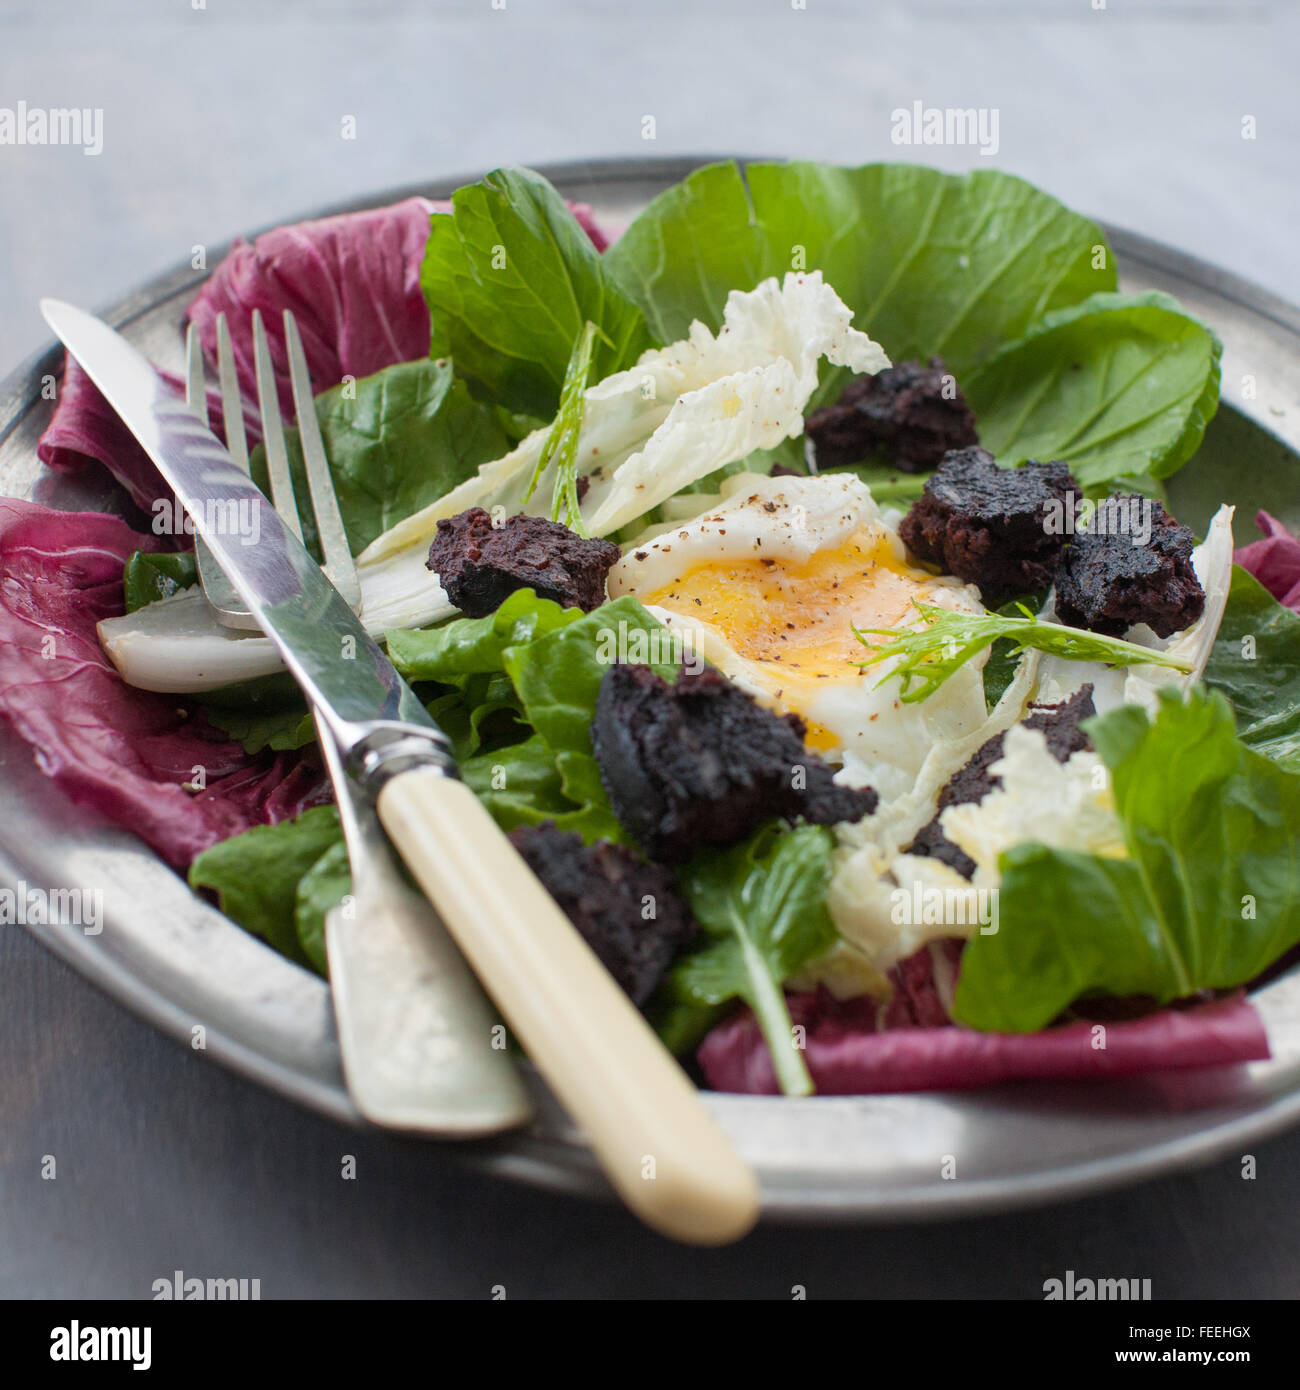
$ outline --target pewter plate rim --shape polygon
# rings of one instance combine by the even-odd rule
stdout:
[[[1300,1121],[1300,969],[1255,994],[1276,1056],[1244,1067],[1072,1084],[1021,1083],[968,1092],[794,1100],[706,1093],[706,1102],[761,1176],[765,1219],[818,1223],[942,1218],[1056,1202],[1215,1160]],[[342,1124],[363,1125],[344,1089],[327,989],[322,981],[284,960],[197,898],[132,836],[73,806],[33,766],[29,750],[8,729],[0,733],[0,775],[9,803],[31,812],[0,824],[0,882],[103,882],[106,899],[104,932],[92,937],[71,926],[33,926],[34,935],[110,996],[187,1045],[201,1025],[209,1056],[242,1075]],[[1300,375],[1300,310],[1260,287],[1149,239],[1107,226],[1126,288],[1175,288],[1193,309],[1203,308],[1245,365],[1252,340],[1269,347],[1275,378]],[[528,1071],[539,1114],[531,1128],[494,1141],[436,1146],[473,1166],[536,1186],[594,1196],[610,1195],[589,1153],[534,1073]],[[62,353],[50,346],[0,382],[0,491],[64,507],[110,505],[112,494],[93,481],[60,479],[31,467],[42,378],[58,370]],[[566,195],[618,213],[712,158],[590,160],[541,168]],[[162,347],[202,277],[185,264],[155,277],[100,311],[144,346]],[[1257,398],[1239,412],[1293,456],[1300,451],[1300,407],[1267,373]],[[283,220],[289,222],[381,205],[415,194],[439,198],[478,175],[395,189]],[[207,255],[215,266],[227,247]]]

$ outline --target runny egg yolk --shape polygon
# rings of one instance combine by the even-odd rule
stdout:
[[[834,549],[818,551],[802,564],[783,558],[718,559],[698,565],[656,591],[641,595],[644,602],[693,618],[718,633],[738,656],[754,665],[751,674],[767,688],[778,707],[802,712],[806,696],[826,684],[860,680],[865,650],[851,629],[892,628],[913,623],[918,616],[912,604],[933,578],[897,559],[886,538],[863,528]],[[839,742],[826,728],[810,722],[807,741],[816,752],[835,748]],[[887,639],[865,635],[870,643]]]

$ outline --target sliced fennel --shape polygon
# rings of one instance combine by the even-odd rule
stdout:
[[[590,480],[580,511],[591,535],[605,536],[636,520],[685,487],[720,468],[803,432],[803,411],[816,388],[820,358],[862,373],[875,373],[889,364],[885,353],[870,337],[850,327],[852,314],[817,271],[766,280],[753,290],[729,295],[722,328],[715,335],[697,321],[686,339],[644,355],[634,368],[612,375],[586,390],[587,410],[578,449],[577,472]],[[550,431],[549,426],[528,436],[511,454],[484,465],[475,476],[375,540],[363,555],[370,558],[431,541],[438,520],[474,506],[543,512],[554,488],[553,464],[544,468],[533,490],[530,485]]]
[[[102,621],[98,626],[99,641],[127,683],[146,690],[182,694],[198,693],[278,671],[283,666],[269,638],[234,631],[217,623],[207,601],[197,588],[190,588],[128,614]],[[370,633],[379,636],[393,629],[423,627],[455,613],[436,577],[425,568],[425,554],[413,549],[357,563],[362,592],[361,620]]]

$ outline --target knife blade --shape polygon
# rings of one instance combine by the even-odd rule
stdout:
[[[740,1238],[758,1220],[758,1182],[703,1104],[696,1089],[457,773],[446,738],[320,568],[248,477],[230,460],[222,444],[140,354],[109,326],[72,306],[44,299],[43,315],[169,482],[214,556],[326,724],[349,772],[374,800],[382,825],[534,1063],[584,1132],[609,1181],[631,1209],[658,1231],[695,1244],[720,1244]],[[232,526],[233,517],[252,518],[250,525]]]
[[[43,300],[40,305],[47,322],[85,369],[178,496],[210,550],[312,703],[319,706],[342,751],[348,756],[377,723],[399,722],[420,730],[434,755],[450,760],[449,743],[300,541],[288,531],[267,497],[234,465],[220,439],[193,414],[184,400],[123,337],[90,314],[57,301]]]

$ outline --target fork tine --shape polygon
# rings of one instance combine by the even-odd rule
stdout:
[[[298,329],[292,311],[284,310],[285,340],[299,434],[325,572],[354,611],[360,603],[360,586],[333,484],[315,409],[309,372]]]
[[[265,328],[259,311],[254,309],[252,317],[255,368],[272,500],[285,525],[301,541],[302,533],[296,506],[273,365]]]
[[[225,626],[237,628],[255,627],[256,623],[243,601],[201,537],[195,536],[195,557],[200,585],[219,622]],[[193,413],[206,424],[210,423],[202,345],[193,323],[187,326],[186,347],[186,401]],[[237,423],[234,433],[243,444],[242,418],[236,415]],[[232,418],[223,395],[223,409],[227,423]]]
[[[186,403],[205,425],[210,423],[207,403],[205,373],[201,343],[193,322],[187,324],[186,339],[186,379],[185,383]]]
[[[226,314],[220,313],[217,319],[218,375],[226,437],[227,449],[232,459],[245,473],[249,472],[249,457],[244,422],[242,396],[239,385],[232,344]]]

